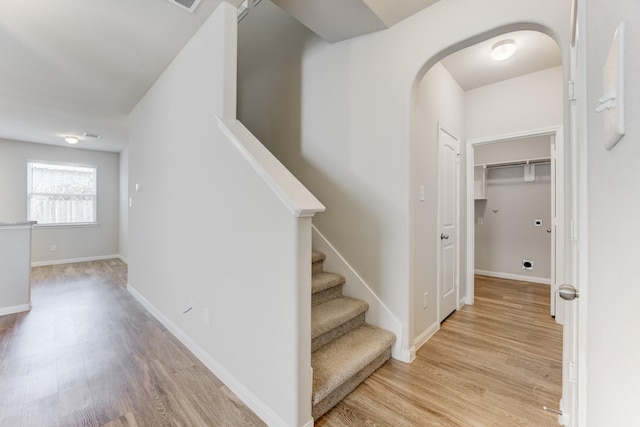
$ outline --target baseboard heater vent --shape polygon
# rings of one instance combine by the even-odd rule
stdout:
[[[192,13],[193,13],[196,8],[200,2],[202,0],[167,0],[171,3],[179,7]]]

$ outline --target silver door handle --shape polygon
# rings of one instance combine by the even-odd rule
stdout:
[[[447,234],[442,233],[440,237],[442,239],[440,240],[445,240],[449,239],[449,235]]]
[[[563,284],[565,285],[560,285],[558,289],[558,293],[561,298],[568,301],[571,301],[579,297],[579,292],[573,285],[567,284]]]

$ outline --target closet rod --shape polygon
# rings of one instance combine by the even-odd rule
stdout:
[[[550,159],[546,158],[547,159],[535,159],[520,161],[489,164],[483,165],[488,169],[500,168],[515,167],[523,166],[528,164],[535,165],[545,165],[551,163]]]

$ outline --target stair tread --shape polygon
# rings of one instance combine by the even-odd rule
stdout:
[[[321,401],[341,385],[368,365],[389,348],[395,340],[395,335],[389,331],[367,324],[363,324],[353,330],[312,353],[313,381],[313,394],[312,401],[314,405]]]
[[[345,323],[363,313],[368,309],[369,305],[364,301],[346,297],[335,298],[312,307],[312,311],[311,315],[312,321],[312,326],[311,331],[313,339]]]
[[[334,273],[324,272],[320,272],[312,274],[312,294],[317,293],[336,286],[341,285],[345,283],[345,278],[342,276]]]
[[[312,251],[312,263],[323,261],[326,259],[324,258],[326,258],[324,253],[317,251]]]

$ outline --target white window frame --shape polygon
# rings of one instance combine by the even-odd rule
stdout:
[[[98,226],[97,198],[98,200],[98,167],[92,164],[70,163],[48,161],[30,160],[27,160],[27,217],[29,221],[37,221],[36,227],[71,227],[94,226]],[[93,169],[95,186],[93,190],[93,194],[67,194],[73,196],[92,197],[92,204],[93,216],[92,221],[53,222],[44,222],[38,218],[34,218],[31,209],[33,196],[49,196],[59,195],[59,193],[37,193],[33,192],[33,165],[49,165],[62,168],[84,168]]]

